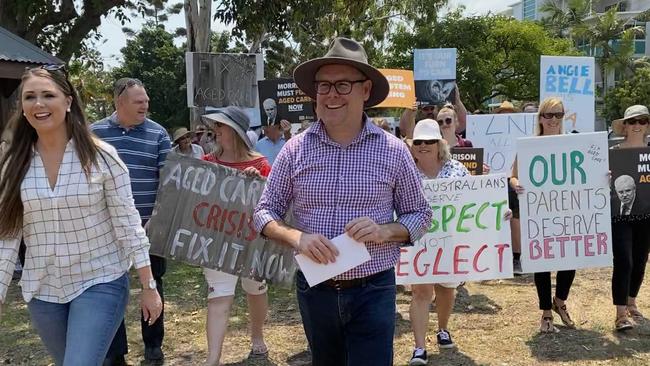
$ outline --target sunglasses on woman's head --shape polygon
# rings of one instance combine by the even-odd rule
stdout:
[[[551,118],[561,119],[564,117],[565,113],[563,112],[558,112],[554,113],[540,113],[541,116],[546,119],[553,119]]]
[[[428,145],[432,145],[437,144],[439,140],[413,140],[413,145],[418,146],[423,144]]]
[[[633,125],[638,124],[644,126],[642,125],[647,125],[649,122],[647,118],[632,118],[624,121],[624,124],[629,125]]]
[[[452,118],[448,117],[443,120],[441,119],[442,120],[437,120],[438,124],[441,125],[443,124],[443,122],[447,124],[452,124],[453,120]]]
[[[46,64],[35,68],[40,69],[41,69],[45,70],[49,72],[58,71],[64,73],[67,77],[67,70],[65,66],[65,64]]]

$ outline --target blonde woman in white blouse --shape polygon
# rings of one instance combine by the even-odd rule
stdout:
[[[27,70],[21,80],[17,112],[8,125],[14,136],[12,143],[0,160],[0,279],[0,315],[17,257],[20,239],[24,239],[27,248],[25,265],[21,283],[23,296],[28,305],[32,323],[57,365],[101,365],[114,335],[124,314],[129,295],[128,268],[134,263],[143,287],[140,302],[145,318],[154,323],[163,308],[151,272],[148,252],[149,244],[133,202],[128,171],[113,147],[91,136],[76,92],[68,80],[63,66],[50,65]]]

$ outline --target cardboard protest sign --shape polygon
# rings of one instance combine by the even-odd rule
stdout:
[[[189,107],[215,107],[236,106],[254,108],[258,108],[257,81],[264,78],[263,67],[263,59],[261,54],[204,53],[186,52],[187,99]]]
[[[592,133],[522,138],[517,140],[518,167],[520,185],[526,190],[519,198],[521,228],[521,259],[523,270],[528,273],[612,266],[612,250],[607,132]]]
[[[314,121],[314,116],[313,103],[312,99],[301,91],[292,79],[288,78],[282,79],[262,80],[258,82],[260,121],[262,126],[270,125],[278,123],[282,120],[286,120],[293,124],[299,124],[303,122],[310,122]]]
[[[456,160],[460,162],[467,168],[471,175],[483,175],[483,148],[452,148],[451,153],[452,159]]]
[[[613,149],[609,150],[610,167],[612,173],[611,180],[611,200],[612,216],[643,215],[650,214],[650,148],[624,148],[622,149]]]
[[[480,147],[484,149],[484,162],[490,166],[490,173],[510,173],[516,154],[515,149],[516,137],[533,136],[537,115],[534,113],[520,113],[516,114],[471,115],[467,115],[467,138],[472,142],[475,147]]]
[[[390,89],[388,96],[383,102],[373,108],[388,108],[392,107],[403,108],[412,108],[416,100],[415,93],[415,89],[413,75],[413,71],[409,70],[389,69],[378,69],[388,80]]]
[[[424,193],[433,211],[433,222],[427,233],[411,247],[401,248],[401,256],[396,269],[396,278],[398,284],[416,284],[473,281],[513,277],[510,225],[503,217],[508,208],[507,191],[507,176],[501,175],[473,176],[458,178],[424,180]]]
[[[209,268],[244,277],[291,286],[296,267],[293,250],[287,246],[265,240],[254,230],[252,215],[266,182],[246,176],[241,171],[177,154],[170,153],[162,170],[156,205],[149,225],[150,253],[194,265]]]
[[[565,134],[573,131],[584,132],[593,132],[595,128],[595,95],[594,91],[595,79],[595,65],[593,57],[545,56],[541,56],[540,71],[540,102],[549,97],[560,97],[563,101],[565,110],[564,125]]]
[[[417,100],[419,104],[430,105],[441,105],[447,102],[453,102],[455,98],[456,60],[456,48],[441,48],[439,49],[414,49],[414,76],[416,95]]]

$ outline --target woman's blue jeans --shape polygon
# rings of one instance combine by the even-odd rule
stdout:
[[[55,361],[57,366],[83,366],[102,365],[112,339],[124,315],[129,295],[129,282],[127,273],[113,281],[92,286],[70,302],[63,304],[53,303],[39,300],[34,298],[28,304],[32,324],[35,328],[48,351]]]

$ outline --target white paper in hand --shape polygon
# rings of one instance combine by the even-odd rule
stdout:
[[[313,261],[303,254],[299,254],[295,256],[296,260],[308,283],[312,287],[366,262],[371,259],[366,247],[363,243],[356,241],[345,233],[330,240],[337,247],[339,254],[336,258],[336,263],[320,264]]]

